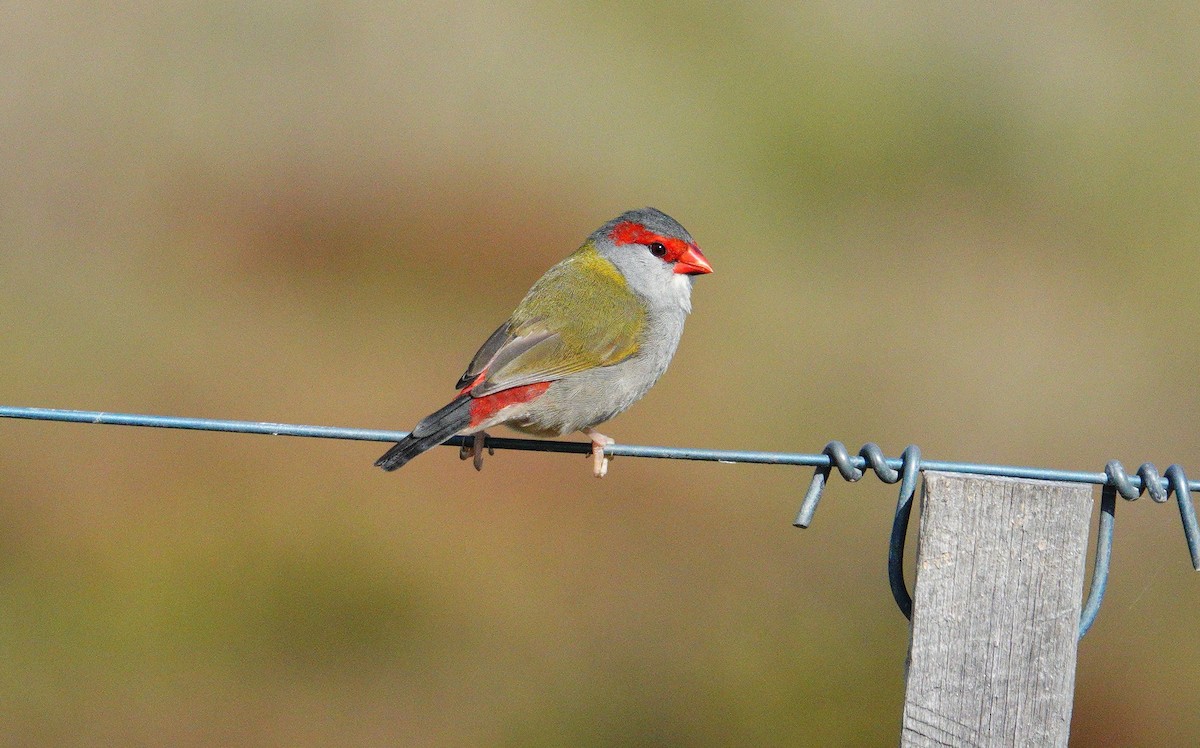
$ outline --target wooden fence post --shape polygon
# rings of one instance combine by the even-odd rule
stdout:
[[[1067,746],[1072,707],[1077,641],[1092,502],[1091,486],[927,471],[924,483],[901,746]]]

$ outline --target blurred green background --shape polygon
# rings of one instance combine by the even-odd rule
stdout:
[[[605,431],[623,442],[817,452],[828,439],[879,442],[890,455],[915,442],[932,458],[1099,470],[1107,459],[1200,467],[1196,277],[1200,277],[1200,5],[1114,3],[440,3],[29,4],[0,12],[0,366],[5,404],[404,429],[445,401],[468,358],[542,271],[619,211],[654,204],[688,226],[718,271],[696,283],[693,314],[673,367],[649,396]],[[478,473],[441,448],[394,475],[372,469],[380,444],[9,421],[0,424],[0,736],[3,745],[436,745],[441,746],[894,745],[898,737],[908,627],[889,597],[884,566],[894,487],[834,481],[810,531],[790,527],[809,470],[619,459],[602,482],[579,457],[503,452]],[[1073,745],[1148,746],[1199,744],[1200,579],[1190,570],[1174,506],[1121,503],[1110,596],[1080,652]]]

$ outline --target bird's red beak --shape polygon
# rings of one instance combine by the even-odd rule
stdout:
[[[702,253],[699,248],[694,245],[688,245],[687,249],[677,258],[674,268],[674,273],[692,275],[707,274],[713,272],[713,268]]]

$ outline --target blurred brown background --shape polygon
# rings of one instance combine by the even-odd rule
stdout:
[[[1200,5],[816,3],[221,3],[10,6],[0,14],[0,363],[5,404],[405,429],[445,400],[470,355],[539,274],[613,214],[649,203],[670,213],[692,231],[718,271],[696,283],[693,315],[674,365],[652,394],[606,430],[623,442],[817,452],[827,440],[878,441],[893,456],[912,441],[930,458],[1100,470],[1105,460],[1180,462],[1200,475],[1196,277],[1200,274]],[[500,452],[479,475],[441,448],[394,475],[371,468],[382,444],[10,421],[0,426],[0,741],[7,745],[436,745],[440,746],[895,745],[908,629],[889,596],[884,567],[894,487],[833,481],[812,530],[790,527],[809,470],[620,459],[600,482],[580,457]],[[1080,654],[1073,745],[1150,746],[1200,744],[1199,578],[1189,568],[1175,507],[1121,503],[1111,593]]]

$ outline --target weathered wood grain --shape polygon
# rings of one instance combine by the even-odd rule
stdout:
[[[947,746],[1067,746],[1072,708],[1077,639],[1092,500],[1090,486],[1050,482],[929,472],[924,478],[913,615],[901,744],[906,747]]]

